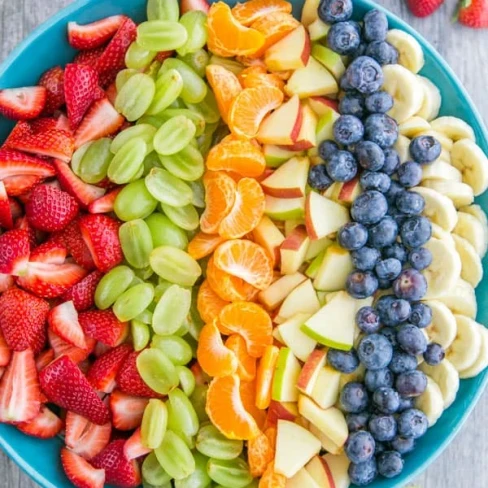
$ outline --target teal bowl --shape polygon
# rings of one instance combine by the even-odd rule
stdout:
[[[125,13],[137,21],[144,20],[146,0],[79,0],[53,17],[31,34],[29,38],[16,48],[0,68],[0,88],[24,86],[36,83],[43,72],[56,64],[64,64],[73,59],[75,52],[66,42],[66,26],[69,20],[86,23],[111,15]],[[400,488],[420,474],[431,463],[435,460],[453,439],[469,415],[483,391],[488,380],[487,370],[474,379],[462,381],[456,401],[443,415],[437,423],[420,441],[416,450],[407,456],[403,473],[393,480],[381,479],[369,486],[376,488]],[[403,29],[413,35],[424,48],[426,63],[421,73],[434,81],[441,91],[443,101],[441,115],[453,115],[465,120],[474,128],[478,144],[488,155],[488,133],[476,108],[457,77],[435,49],[423,38],[404,22],[389,12],[385,11],[389,19],[390,27]],[[57,438],[43,441],[26,436],[11,426],[0,424],[0,446],[28,475],[44,488],[68,488],[72,486],[64,476],[59,459],[61,440]],[[477,296],[479,308],[478,321],[488,324],[488,277],[477,288]],[[354,0],[356,16],[362,16],[372,8],[385,9],[367,0]],[[13,125],[3,118],[0,122],[0,141],[5,138]],[[488,214],[488,193],[476,200]],[[295,15],[300,16],[302,0],[291,0],[295,8]],[[488,257],[483,262],[486,276],[488,276]]]

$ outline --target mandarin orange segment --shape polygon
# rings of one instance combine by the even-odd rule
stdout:
[[[273,462],[274,456],[274,452],[267,436],[262,432],[256,437],[248,441],[248,463],[250,468],[250,472],[253,477],[259,477],[263,475],[269,463]]]
[[[264,432],[270,444],[270,447],[273,452],[273,457],[274,457],[276,450],[277,431],[276,427],[267,427],[265,431]]]
[[[263,475],[258,484],[258,488],[285,488],[287,483],[287,479],[285,476],[275,472],[274,469],[274,461],[267,466],[267,467]]]
[[[198,260],[203,258],[211,254],[221,243],[226,240],[217,234],[207,234],[200,231],[190,242],[188,246],[188,252],[194,259]]]
[[[273,279],[273,260],[267,253],[264,248],[251,241],[237,239],[222,243],[216,250],[213,257],[215,266],[225,272],[242,279],[254,287],[260,290],[264,290],[269,287]]]
[[[244,88],[253,88],[261,86],[272,86],[277,88],[284,92],[285,83],[280,77],[273,73],[267,73],[266,69],[261,66],[250,66],[242,71],[239,75],[239,80]]]
[[[233,101],[242,90],[242,87],[236,75],[222,66],[211,64],[206,67],[206,74],[207,80],[213,91],[217,101],[218,108],[223,120],[227,123],[227,116]]]
[[[249,355],[255,358],[262,357],[266,350],[266,347],[272,344],[272,322],[270,317],[264,309],[255,303],[249,302],[235,302],[223,308],[219,315],[217,327],[222,327],[226,330],[239,335],[245,340]]]
[[[262,121],[268,113],[277,108],[283,103],[284,96],[282,91],[277,88],[268,86],[262,86],[257,88],[246,88],[236,97],[231,107],[228,118],[229,127],[232,132],[237,135],[249,138],[254,138],[257,134]]]
[[[279,348],[273,345],[267,346],[261,359],[260,360],[257,371],[256,386],[256,406],[259,408],[264,409],[268,408],[271,402],[271,396],[272,384],[279,353]]]
[[[238,362],[237,358],[234,352],[229,349],[224,345],[220,332],[215,323],[208,323],[202,329],[200,333],[197,350],[197,359],[203,371],[209,375],[214,377],[231,375],[237,370]]]
[[[244,66],[249,67],[262,67],[267,70],[264,60],[260,58],[249,57],[245,56],[239,56],[235,58],[238,62]]]
[[[254,381],[249,382],[241,381],[240,392],[243,404],[245,408],[252,416],[255,420],[261,432],[264,428],[266,420],[266,412],[257,408],[255,404],[256,392],[256,382]]]
[[[241,396],[240,388],[241,382],[237,374],[227,376],[214,378],[210,384],[207,394],[206,411],[212,423],[227,437],[231,439],[246,440],[252,439],[258,435],[260,430],[256,422],[252,416],[245,408]]]
[[[210,323],[218,316],[220,312],[229,302],[221,299],[213,290],[210,285],[208,280],[204,280],[197,294],[197,308],[201,318],[206,323]]]
[[[275,12],[279,12],[292,13],[292,4],[284,0],[251,0],[244,3],[239,3],[232,9],[232,13],[236,19],[244,26],[248,26],[261,17],[269,15]]]
[[[256,366],[257,360],[250,355],[247,351],[247,347],[244,338],[237,334],[233,334],[225,341],[225,346],[234,352],[238,360],[237,374],[242,381],[253,381],[256,376]],[[221,331],[222,329],[222,325],[218,326]]]

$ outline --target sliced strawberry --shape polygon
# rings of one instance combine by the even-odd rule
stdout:
[[[14,278],[10,275],[0,273],[0,293],[2,293],[14,286]]]
[[[119,321],[111,309],[109,310],[97,310],[81,312],[79,315],[79,321],[82,328],[86,335],[95,339],[109,346],[114,347],[122,343],[126,338],[129,331],[129,327],[128,323]]]
[[[143,397],[154,398],[159,396],[159,394],[152,390],[143,380],[138,372],[136,363],[139,352],[133,351],[126,359],[116,379],[119,389],[123,392],[128,394]]]
[[[6,192],[12,197],[25,195],[28,192],[36,185],[41,182],[42,182],[43,178],[38,176],[13,176],[7,178],[3,180]]]
[[[96,268],[90,251],[83,240],[78,220],[73,222],[64,230],[62,235],[69,252],[76,262],[78,264],[88,270],[92,270]]]
[[[102,469],[97,469],[88,463],[84,458],[65,448],[61,449],[61,461],[65,473],[70,482],[77,488],[103,488],[105,485],[105,471]]]
[[[111,213],[114,209],[114,204],[118,194],[123,190],[122,186],[108,193],[107,194],[91,203],[88,208],[88,211],[93,214],[106,213]]]
[[[29,234],[26,230],[18,229],[14,229],[6,232],[0,236],[0,273],[9,274],[15,276],[19,276],[25,274],[27,271],[28,263],[30,252],[30,243]]]
[[[37,246],[37,236],[36,232],[30,225],[28,221],[26,216],[22,216],[24,217],[17,218],[14,223],[14,228],[19,229],[25,230],[28,232],[31,251]]]
[[[0,90],[0,114],[10,119],[17,120],[25,120],[37,118],[45,108],[47,97],[47,91],[45,87],[41,86],[30,87]]]
[[[15,150],[7,149],[0,149],[0,180],[4,180],[5,187],[7,187],[5,180],[11,177],[24,176],[28,176],[40,178],[48,178],[56,175],[54,167],[48,162],[44,160]],[[7,189],[7,193],[11,196],[16,196],[11,194]]]
[[[13,217],[9,200],[5,187],[4,183],[0,180],[0,227],[11,229],[13,228]],[[91,213],[97,213],[96,211]]]
[[[123,15],[118,15],[105,18],[101,20],[85,25],[80,25],[75,22],[68,22],[68,42],[73,47],[80,50],[93,49],[104,45],[114,36],[125,21],[127,17]]]
[[[59,66],[55,66],[43,74],[39,81],[39,85],[45,87],[47,91],[47,98],[44,110],[44,114],[52,114],[61,107],[65,103],[64,88],[64,70]]]
[[[74,306],[78,312],[84,311],[94,306],[94,296],[96,288],[104,274],[99,271],[94,271],[67,291],[62,297],[64,301],[73,301]]]
[[[111,409],[113,427],[121,431],[128,431],[140,427],[144,411],[150,399],[128,395],[118,390],[114,390],[110,396],[109,401],[110,411]]]
[[[10,361],[12,353],[3,335],[0,330],[0,367],[4,367],[8,365]]]
[[[204,11],[202,12],[208,13],[210,7],[209,3],[205,0],[181,0],[180,4],[180,8],[181,14],[191,11],[196,10]]]
[[[31,421],[18,424],[17,427],[23,433],[37,438],[44,439],[52,438],[59,434],[63,428],[64,424],[63,421],[48,408],[42,404],[39,414],[33,419]]]
[[[103,53],[106,47],[102,47],[94,49],[88,50],[84,50],[78,53],[73,62],[77,64],[90,66],[95,67],[97,62],[99,58]]]
[[[113,440],[101,453],[91,460],[92,465],[96,468],[101,469],[105,469],[107,484],[111,484],[125,488],[136,488],[141,482],[141,476],[139,466],[136,460],[129,461],[124,455],[124,449],[125,439]]]
[[[31,121],[30,124],[31,134],[35,134],[49,130],[57,130],[57,120],[53,117],[44,117]]]
[[[50,348],[51,349],[47,349],[39,354],[36,358],[36,368],[39,372],[40,371],[46,367],[49,363],[55,359],[54,350]]]
[[[56,125],[56,129],[61,130],[63,130],[67,132],[72,132],[70,127],[69,120],[65,114],[63,113],[58,113],[56,120],[57,121]]]
[[[54,333],[52,330],[48,329],[47,334],[49,343],[53,350],[56,358],[65,355],[69,357],[72,361],[78,364],[85,360],[88,357],[95,347],[96,341],[90,338],[86,338],[87,345],[87,349],[81,349],[74,346],[66,342]]]
[[[139,426],[129,439],[127,439],[124,445],[124,455],[129,461],[149,454],[153,450],[144,446],[142,442],[141,428]]]
[[[116,98],[118,93],[115,83],[115,82],[109,85],[105,92],[105,95],[112,105],[115,105]]]
[[[77,130],[75,136],[75,149],[88,142],[111,135],[118,131],[124,122],[124,117],[118,113],[107,98],[103,98],[93,103]]]
[[[123,256],[119,236],[119,222],[112,218],[102,214],[95,214],[82,216],[79,221],[79,226],[85,243],[90,250],[93,259],[98,269],[105,273],[122,262]]]
[[[75,363],[67,356],[61,356],[51,363],[39,373],[39,379],[42,390],[50,402],[54,403],[61,407],[85,417],[92,422],[98,425],[103,425],[109,422],[110,417],[108,408],[101,400],[86,378]]]
[[[48,316],[48,322],[51,329],[65,341],[81,349],[86,349],[87,347],[84,333],[78,320],[78,314],[73,304],[71,301],[67,301],[51,309],[51,310]]]
[[[66,247],[63,242],[58,239],[52,238],[44,243],[36,247],[31,253],[30,262],[38,262],[52,264],[63,264],[66,259],[68,251]]]
[[[0,382],[0,422],[10,423],[27,422],[33,419],[39,414],[40,408],[40,391],[37,371],[35,366],[34,353],[28,349],[27,350],[13,353],[11,361],[6,370]]]
[[[3,144],[3,148],[9,148],[11,143],[23,139],[23,138],[32,134],[31,126],[29,122],[24,121],[20,120],[22,121],[18,121],[6,139]]]

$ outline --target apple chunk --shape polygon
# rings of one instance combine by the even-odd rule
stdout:
[[[325,409],[335,405],[339,397],[340,387],[341,373],[328,366],[325,366],[319,371],[311,393],[309,395],[320,407]]]
[[[317,345],[316,341],[315,341],[302,332],[301,327],[310,316],[309,314],[299,313],[278,326],[277,328],[284,344],[289,347],[297,358],[305,362]]]
[[[321,97],[317,96],[315,97],[310,97],[307,101],[310,106],[317,116],[321,117],[327,114],[336,113],[339,117],[339,111],[338,104],[337,100],[333,100],[326,97]],[[329,138],[333,140],[333,135]],[[319,131],[319,126],[317,128]]]
[[[296,150],[294,151],[311,149],[317,145],[317,139],[316,135],[317,125],[317,118],[315,113],[309,105],[303,105],[303,114],[302,123],[299,134],[296,141],[291,145],[285,147],[290,150]]]
[[[305,197],[293,198],[277,198],[266,195],[265,198],[265,214],[274,220],[285,221],[291,219],[300,219],[304,217],[305,209]]]
[[[265,144],[263,147],[263,151],[265,158],[267,167],[275,168],[280,166],[287,161],[295,156],[299,156],[303,155],[303,151],[290,151],[279,146],[271,144]]]
[[[320,440],[323,449],[332,454],[337,455],[342,452],[343,448],[337,446],[322,432],[314,425],[310,424],[309,428],[310,432],[316,436]]]
[[[305,192],[310,164],[309,157],[293,157],[282,165],[271,175],[261,182],[261,186],[266,194],[279,198],[297,198],[305,196]]]
[[[282,244],[280,248],[281,260],[281,274],[286,275],[296,273],[304,262],[305,258],[310,242],[306,229],[304,225],[300,225],[294,229]]]
[[[343,453],[339,455],[334,455],[330,453],[322,457],[323,460],[327,465],[334,481],[334,488],[349,488],[350,484],[350,479],[348,473],[350,462],[346,455]]]
[[[315,483],[322,488],[335,488],[335,485],[332,474],[326,462],[320,456],[316,456],[311,459],[311,461],[306,465],[305,470]]]
[[[298,415],[298,407],[296,402],[278,402],[271,399],[270,405],[268,409],[266,422],[268,426],[276,426],[279,419],[280,420],[286,420],[294,422]]]
[[[253,231],[253,238],[255,242],[265,248],[270,255],[274,257],[276,263],[280,261],[280,247],[284,241],[285,237],[275,224],[271,220],[268,216],[263,216],[263,217],[258,225]]]
[[[312,56],[331,72],[338,82],[346,70],[341,56],[330,49],[320,44],[314,44],[312,51]]]
[[[268,311],[272,311],[276,309],[294,289],[306,280],[306,277],[300,273],[294,273],[296,274],[283,276],[273,283],[265,290],[260,292],[258,296],[259,301],[261,302]]]
[[[308,26],[318,18],[318,9],[320,1],[318,0],[305,0],[305,2],[302,11],[301,18],[301,22],[304,26]]]
[[[276,401],[285,402],[296,402],[298,398],[298,391],[296,387],[297,380],[301,370],[300,364],[294,355],[290,348],[285,347],[280,350],[273,379],[272,390],[272,399]]]
[[[320,304],[318,300],[316,292],[312,284],[311,280],[307,279],[293,290],[282,303],[278,314],[275,318],[275,323],[282,323],[299,313],[315,314],[320,308]]]
[[[331,292],[345,289],[346,281],[348,276],[354,269],[350,252],[335,243],[327,248],[323,259],[315,277],[314,286],[316,290]]]
[[[295,70],[306,66],[310,58],[311,46],[309,34],[304,26],[300,25],[279,41],[271,46],[266,52],[264,61],[269,71],[278,71]]]
[[[311,24],[307,26],[311,41],[314,43],[314,41],[318,41],[325,38],[329,31],[331,26],[320,19],[316,18]],[[313,46],[312,49],[313,51]]]
[[[306,360],[297,381],[297,389],[301,392],[309,396],[311,396],[320,373],[325,366],[326,358],[326,350],[315,349],[310,354]]]

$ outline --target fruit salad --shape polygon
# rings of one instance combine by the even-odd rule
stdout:
[[[405,31],[389,29],[386,14],[372,9],[362,19],[354,15],[352,0],[306,0],[299,22],[287,0],[251,0],[233,6],[196,0],[147,0],[147,21],[138,25],[122,14],[84,25],[69,22],[66,41],[79,52],[72,62],[46,71],[36,86],[0,90],[0,114],[17,122],[0,149],[0,421],[40,439],[61,437],[60,462],[71,484],[79,488],[156,486],[162,488],[348,488],[399,475],[418,441],[455,400],[461,379],[472,378],[488,367],[488,330],[476,322],[477,304],[474,290],[483,278],[481,259],[488,249],[488,220],[474,199],[488,189],[488,162],[469,124],[451,115],[438,116],[443,101],[434,81],[420,75],[425,60],[421,45]]]

